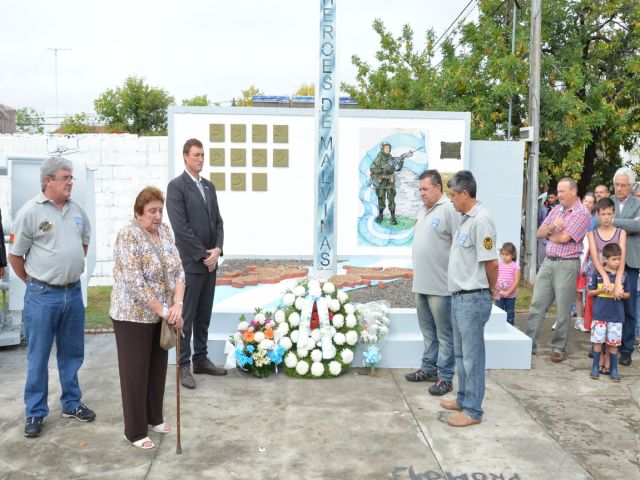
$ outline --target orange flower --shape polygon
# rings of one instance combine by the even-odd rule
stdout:
[[[250,331],[246,331],[243,336],[243,338],[244,342],[248,343],[253,342],[254,338],[254,332]]]
[[[264,330],[265,338],[269,339],[273,339],[273,335],[274,336],[272,328],[267,328]]]

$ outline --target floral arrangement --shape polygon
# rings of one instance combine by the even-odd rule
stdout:
[[[276,335],[279,340],[277,344],[285,349],[284,363],[285,371],[288,375],[299,378],[329,378],[338,376],[345,372],[353,361],[355,348],[358,341],[360,329],[355,306],[349,302],[350,298],[343,290],[339,290],[330,282],[320,283],[315,280],[299,285],[283,294],[280,307],[273,315],[277,326]]]
[[[390,320],[388,316],[389,304],[385,301],[378,301],[360,305],[357,309],[360,315],[362,328],[360,340],[364,347],[363,356],[363,364],[371,369],[371,375],[375,375],[375,367],[380,361],[382,357],[380,349],[384,340],[389,332]]]
[[[277,324],[271,312],[264,312],[258,307],[251,321],[247,321],[244,315],[241,316],[236,332],[231,336],[230,341],[234,348],[234,355],[238,366],[242,369],[249,372],[258,377],[266,377],[282,363],[285,350],[284,346],[278,345],[276,335]]]

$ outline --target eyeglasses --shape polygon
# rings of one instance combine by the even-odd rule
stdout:
[[[49,177],[55,180],[61,181],[65,183],[76,180],[75,179],[74,176],[68,175],[67,176],[57,177]]]

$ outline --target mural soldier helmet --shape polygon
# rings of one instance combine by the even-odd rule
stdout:
[[[388,146],[391,150],[391,144],[387,142],[383,142],[381,145],[381,150],[384,149],[385,146]]]

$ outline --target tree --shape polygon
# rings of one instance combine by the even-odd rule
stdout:
[[[210,102],[209,103],[208,97],[205,93],[204,95],[197,95],[189,99],[185,99],[182,101],[182,105],[185,106],[208,106]]]
[[[304,83],[297,89],[293,95],[294,96],[315,96],[315,86],[312,82],[312,84],[308,84]]]
[[[94,130],[92,125],[90,125],[88,119],[87,115],[83,112],[78,114],[66,117],[61,124],[58,130],[59,133],[66,134],[83,134],[92,132]]]
[[[107,90],[94,101],[95,110],[99,117],[111,131],[125,131],[141,135],[166,135],[167,125],[167,108],[174,103],[174,98],[163,89],[146,85],[143,78],[128,77],[122,87]]]
[[[252,100],[253,96],[264,95],[263,91],[259,89],[254,85],[251,85],[249,88],[241,92],[241,97],[235,100],[236,106],[253,106]]]
[[[31,108],[20,108],[16,110],[16,128],[18,132],[32,134],[40,134],[44,133],[44,119],[41,113]]]
[[[640,5],[635,0],[605,0],[598,2],[586,0],[546,0],[543,12],[542,44],[540,180],[542,184],[564,176],[571,176],[578,180],[581,193],[589,186],[602,181],[610,183],[612,172],[621,163],[620,148],[630,149],[640,136]],[[516,130],[527,123],[529,13],[525,8],[519,12],[515,54],[511,54],[510,37],[511,31],[510,4],[497,0],[480,0],[478,24],[468,23],[458,26],[459,39],[447,38],[439,47],[443,59],[435,64],[435,35],[429,30],[425,48],[419,51],[414,47],[412,30],[406,25],[398,38],[394,38],[379,19],[373,25],[380,38],[380,50],[375,54],[379,64],[375,69],[355,55],[351,60],[357,68],[356,84],[341,87],[366,108],[470,111],[472,116],[472,139],[505,138],[509,98],[513,99],[512,123]]]

